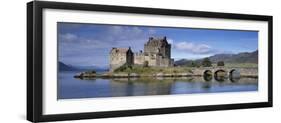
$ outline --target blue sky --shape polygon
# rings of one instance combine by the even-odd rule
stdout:
[[[172,57],[176,60],[184,58],[185,59],[197,59],[213,55],[215,54],[228,53],[251,52],[257,50],[258,46],[258,32],[254,31],[223,30],[206,29],[179,28],[136,26],[112,25],[91,24],[71,23],[58,23],[59,61],[76,66],[93,66],[108,67],[109,61],[109,52],[112,47],[131,47],[134,53],[144,49],[144,43],[147,42],[149,37],[162,37],[167,36],[168,42],[172,44]]]

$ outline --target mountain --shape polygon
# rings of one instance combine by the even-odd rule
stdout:
[[[104,67],[92,66],[78,66],[68,65],[62,62],[59,62],[59,71],[85,71],[94,70],[98,72],[107,71],[108,71],[108,68]]]
[[[258,52],[257,50],[253,52],[244,52],[236,54],[220,54],[209,57],[209,59],[213,62],[223,61],[227,63],[258,63]]]
[[[72,66],[68,65],[67,65],[64,63],[59,61],[59,71],[73,71],[78,70],[78,69]]]
[[[173,63],[177,66],[190,65],[191,65],[191,63],[195,60],[181,59],[176,61]]]
[[[258,63],[258,50],[257,50],[253,52],[244,52],[236,54],[218,54],[205,58],[209,58],[212,63],[217,63],[219,61],[224,61],[226,63]],[[175,61],[175,65],[180,66],[185,65],[189,65],[193,63],[194,62],[198,64],[201,63],[204,58],[200,59],[194,60],[182,59]]]

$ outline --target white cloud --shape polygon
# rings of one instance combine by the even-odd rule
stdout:
[[[64,51],[69,51],[69,52],[83,49],[100,48],[105,48],[110,46],[110,43],[108,42],[103,41],[94,39],[95,38],[87,38],[70,33],[65,33],[67,34],[59,34],[59,38],[60,42],[59,46],[63,48],[60,48],[66,50]]]
[[[148,31],[149,34],[151,35],[156,33],[156,30],[152,28],[149,28]]]
[[[175,47],[175,49],[190,53],[195,54],[209,54],[214,52],[215,51],[211,46],[204,44],[197,44],[190,42],[180,42],[176,43],[172,40],[171,40],[173,44],[172,45],[174,49]]]
[[[174,40],[173,39],[169,39],[168,37],[167,42],[173,46],[174,42]]]
[[[106,37],[100,39],[100,40],[115,41],[115,42],[117,41],[121,43],[120,41],[127,41],[141,39],[145,37],[146,37],[147,34],[148,33],[138,27],[134,27],[120,26],[111,26],[109,27],[108,27],[106,31],[103,33]]]
[[[58,35],[61,37],[59,37],[62,41],[67,42],[72,42],[77,40],[78,38],[79,37],[75,35],[70,33],[65,33],[67,34],[62,34]]]

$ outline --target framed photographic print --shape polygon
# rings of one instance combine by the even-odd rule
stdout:
[[[27,4],[27,113],[27,120],[35,122],[99,118],[146,115],[236,109],[266,107],[272,107],[272,16],[224,13],[177,10],[103,5],[38,1],[34,1]]]

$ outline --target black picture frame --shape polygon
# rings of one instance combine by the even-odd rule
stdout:
[[[179,113],[191,112],[210,111],[218,110],[241,109],[250,108],[269,107],[273,107],[273,100],[272,89],[273,85],[272,78],[272,61],[273,57],[272,53],[273,21],[273,16],[256,15],[240,14],[226,13],[208,12],[194,11],[176,10],[164,9],[148,8],[132,7],[118,6],[100,5],[86,4],[74,3],[52,2],[38,1],[34,1],[27,3],[27,120],[34,122],[55,121],[71,120],[86,119],[129,116],[146,115],[162,114]],[[212,18],[232,19],[241,20],[245,20],[264,21],[268,22],[268,101],[264,102],[247,103],[235,104],[213,105],[202,106],[180,107],[167,108],[147,109],[114,111],[83,113],[59,114],[55,115],[43,115],[42,110],[43,102],[42,87],[43,89],[42,80],[43,69],[42,64],[42,44],[42,34],[42,19],[43,15],[42,10],[46,8],[54,9],[77,10],[95,11],[106,12],[131,13],[143,14],[158,15],[181,16],[195,17]]]

